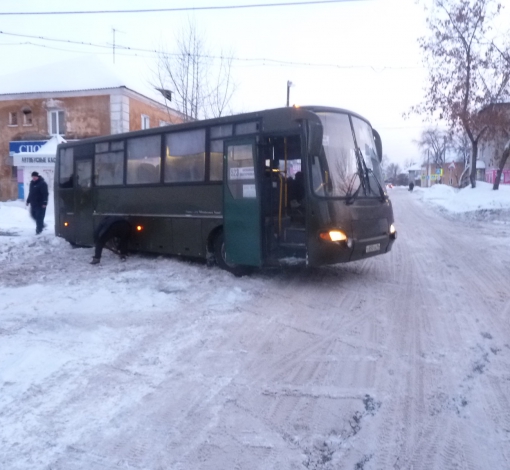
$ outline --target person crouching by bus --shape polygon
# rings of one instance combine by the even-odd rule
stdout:
[[[48,187],[43,177],[40,176],[38,172],[35,171],[31,173],[32,180],[29,187],[29,194],[26,203],[27,207],[30,203],[30,209],[31,217],[36,221],[36,235],[40,234],[45,226],[44,221],[46,209],[48,202],[48,195],[49,197]]]
[[[126,259],[128,244],[131,232],[131,226],[126,220],[119,217],[110,216],[103,219],[96,229],[94,234],[95,248],[95,252],[90,264],[99,264],[100,262],[102,251],[105,246],[109,241],[118,240],[118,244],[117,246],[121,261],[125,261]]]

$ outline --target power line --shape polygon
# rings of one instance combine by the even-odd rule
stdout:
[[[140,13],[169,12],[195,11],[214,10],[241,9],[253,8],[270,7],[297,6],[319,4],[324,4],[339,3],[355,1],[364,1],[362,0],[309,0],[311,1],[279,3],[259,4],[220,6],[188,7],[173,8],[153,9],[117,10],[74,11],[50,11],[46,12],[42,11],[33,12],[0,12],[0,15],[66,15],[85,14]]]
[[[387,70],[397,70],[422,68],[422,66],[391,66],[375,67],[371,65],[344,65],[327,63],[296,62],[277,59],[263,58],[248,58],[232,57],[233,61],[244,63],[263,63],[263,65],[278,65],[283,66],[306,67],[334,68],[341,69],[370,69],[377,73]],[[65,39],[52,38],[41,36],[27,35],[0,31],[0,35],[4,35],[55,42],[77,45],[111,49],[112,44],[101,44]],[[138,48],[116,44],[115,43],[116,53],[120,50],[131,53],[139,57],[143,57],[136,52],[150,53],[152,58],[154,55],[167,57],[179,55],[176,53],[170,53],[153,49]],[[200,55],[201,58],[216,60],[226,58],[222,56],[204,55]],[[38,45],[31,43],[23,43],[27,44]]]

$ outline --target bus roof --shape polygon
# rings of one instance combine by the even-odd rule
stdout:
[[[216,126],[224,124],[247,122],[263,119],[269,119],[273,125],[277,123],[281,124],[298,121],[302,119],[310,118],[320,112],[345,113],[355,116],[369,123],[367,119],[356,113],[346,109],[333,107],[319,106],[306,106],[296,107],[288,107],[276,108],[209,119],[191,121],[183,123],[151,128],[149,129],[132,131],[118,134],[111,134],[83,139],[60,144],[59,148],[78,146],[84,143],[91,144],[114,140],[121,140],[127,138],[160,134],[163,132],[172,132],[184,130],[191,130],[199,128]],[[262,129],[262,132],[273,130],[273,126],[268,129]]]

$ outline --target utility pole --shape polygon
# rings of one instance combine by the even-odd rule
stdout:
[[[115,65],[115,32],[116,32],[115,28],[112,28],[113,34],[113,62]]]
[[[286,106],[289,107],[290,90],[290,88],[293,84],[292,82],[288,80],[287,83],[287,97]]]
[[[430,149],[427,149],[427,187],[430,187]]]

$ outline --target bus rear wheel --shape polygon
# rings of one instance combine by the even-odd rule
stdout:
[[[219,232],[214,241],[214,253],[216,264],[222,269],[228,271],[238,277],[249,274],[251,272],[252,268],[248,266],[240,265],[228,262],[226,259],[226,254],[225,247],[224,236],[223,232]]]

